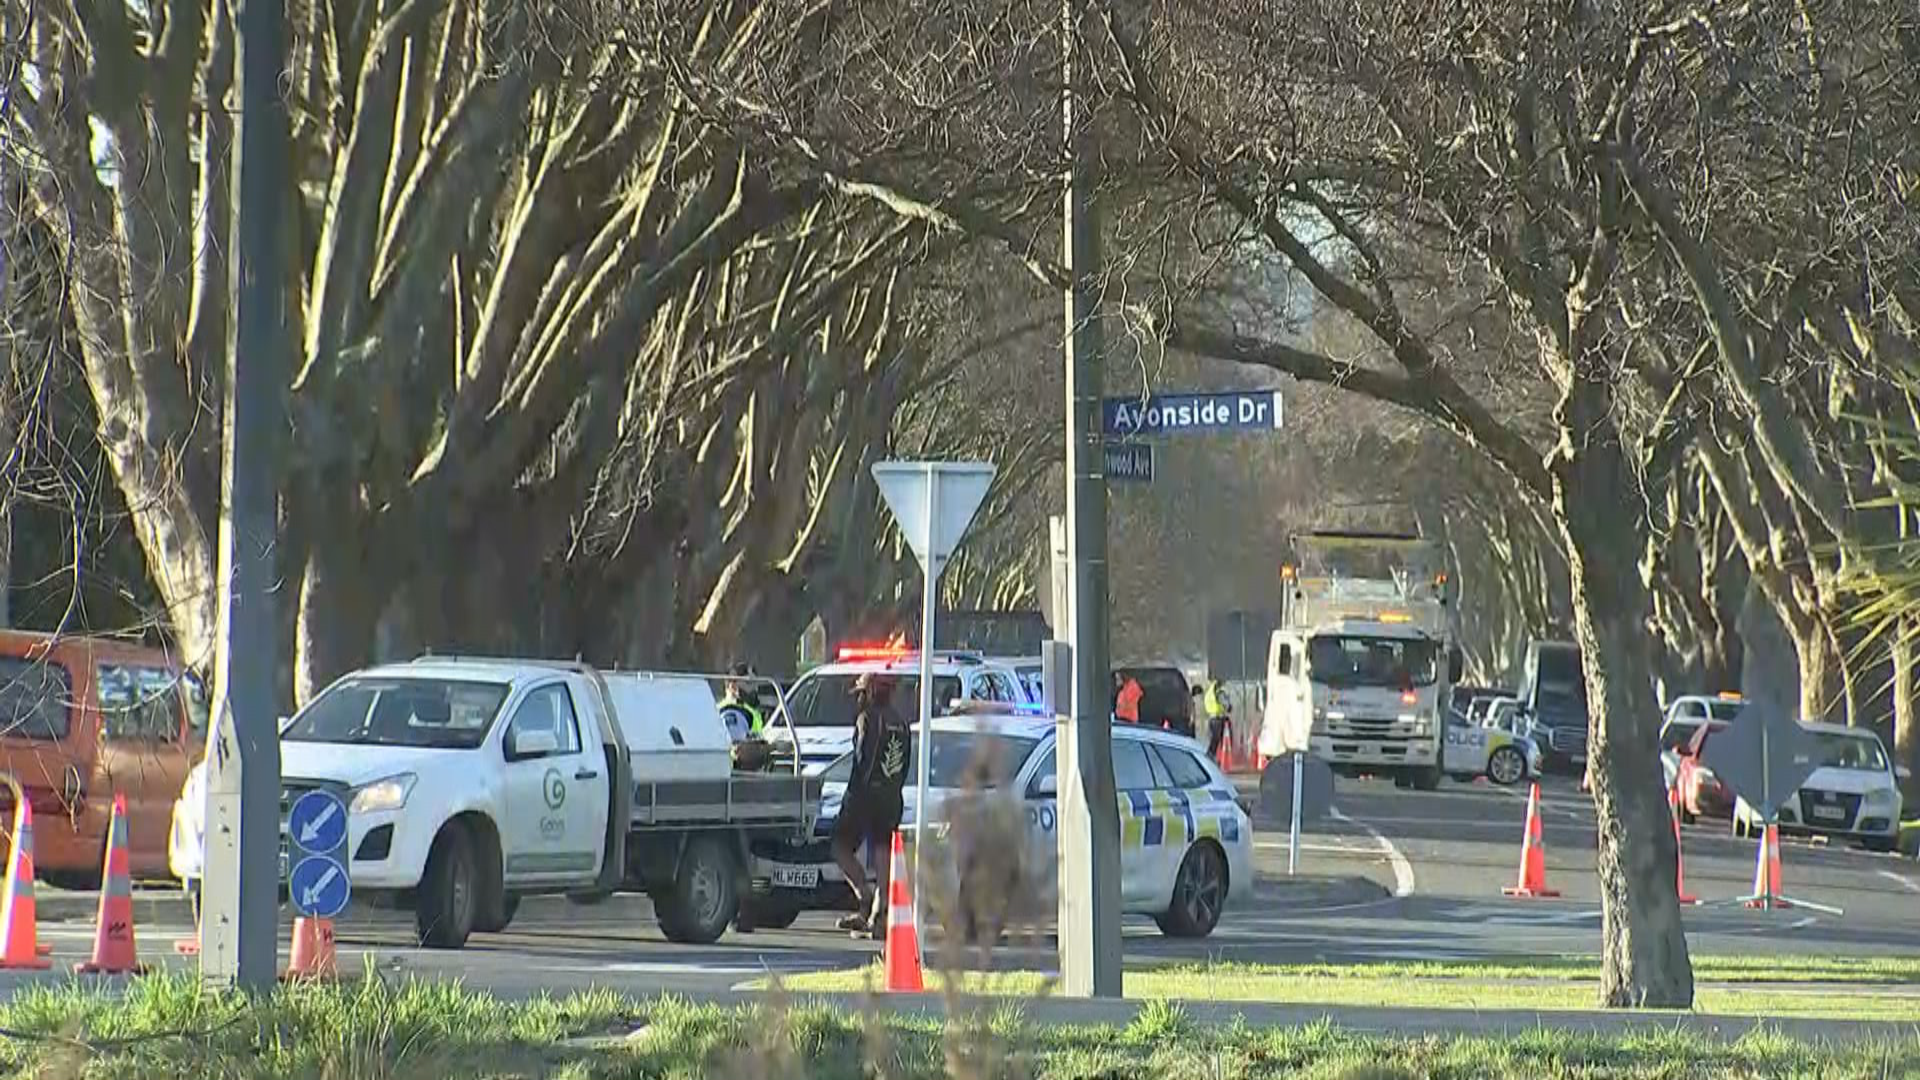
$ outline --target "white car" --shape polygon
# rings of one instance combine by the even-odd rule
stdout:
[[[1014,674],[1027,704],[1042,704],[1045,700],[1045,690],[1042,657],[989,657],[985,662],[1000,666]]]
[[[1247,899],[1254,884],[1252,823],[1235,787],[1190,739],[1148,727],[1115,727],[1113,749],[1121,819],[1121,899],[1125,913],[1150,916],[1171,936],[1202,937],[1212,932],[1228,902]],[[1006,891],[1025,915],[1048,921],[1056,906],[1058,848],[1054,724],[1050,718],[1013,713],[943,717],[934,721],[928,828],[938,836],[950,836],[950,812],[967,794],[967,773],[982,761],[996,763],[983,796],[1022,818],[1027,849],[1018,861],[1028,878]],[[776,925],[807,907],[851,908],[851,893],[826,850],[846,776],[839,764],[827,771],[829,783],[813,843],[756,847],[754,873],[757,901],[782,915],[762,922]],[[910,775],[902,828],[910,831],[918,808]],[[956,867],[944,871],[958,879]]]
[[[1796,792],[1781,803],[1778,822],[1783,831],[1823,834],[1858,841],[1872,850],[1891,851],[1897,844],[1902,802],[1896,773],[1878,736],[1869,730],[1829,724],[1809,724],[1804,727],[1813,734],[1819,747],[1818,765]],[[1761,823],[1759,813],[1743,798],[1737,798],[1734,809],[1734,829],[1737,835],[1753,835]]]
[[[799,757],[811,767],[831,761],[851,749],[857,705],[852,694],[855,681],[863,674],[884,675],[893,682],[892,709],[910,719],[918,717],[920,656],[915,650],[888,646],[851,646],[840,649],[838,661],[813,668],[800,677],[786,694],[786,706],[798,744]],[[935,715],[957,700],[987,701],[1021,704],[1028,700],[1018,674],[971,651],[936,651],[932,658]]]

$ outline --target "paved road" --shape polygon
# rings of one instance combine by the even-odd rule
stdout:
[[[1302,868],[1311,879],[1288,883],[1284,831],[1268,831],[1256,841],[1261,881],[1254,902],[1231,911],[1211,939],[1195,943],[1165,939],[1145,919],[1127,924],[1128,966],[1222,958],[1251,962],[1441,959],[1596,952],[1600,918],[1593,868],[1595,828],[1590,802],[1568,782],[1550,781],[1544,802],[1550,884],[1564,891],[1564,899],[1521,901],[1499,895],[1515,874],[1525,805],[1523,793],[1477,785],[1448,785],[1436,793],[1402,792],[1387,784],[1341,782],[1334,819],[1319,823],[1306,835]],[[830,915],[806,916],[790,930],[727,938],[711,947],[675,946],[660,938],[646,900],[634,897],[587,909],[556,899],[529,900],[509,934],[481,936],[460,953],[413,948],[406,916],[388,911],[356,915],[341,928],[342,966],[354,970],[369,958],[384,971],[450,976],[509,995],[605,985],[631,992],[721,993],[767,974],[858,967],[870,961],[878,948],[834,931]],[[1788,893],[1845,909],[1839,917],[1806,911],[1760,912],[1711,903],[1685,914],[1693,949],[1703,953],[1920,954],[1920,862],[1789,841],[1784,859]],[[1753,844],[1732,839],[1724,823],[1705,823],[1685,830],[1688,884],[1706,900],[1726,900],[1745,893],[1752,881]],[[63,962],[84,957],[92,927],[79,919],[42,925]],[[1001,949],[995,965],[1050,968],[1054,959],[1050,938]],[[178,927],[141,925],[143,954],[170,962]],[[30,976],[3,974],[0,992]]]

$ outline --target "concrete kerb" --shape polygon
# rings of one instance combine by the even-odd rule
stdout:
[[[132,899],[135,928],[155,927],[169,929],[191,929],[194,923],[191,903],[185,894],[176,892],[146,891],[135,889]],[[71,892],[49,889],[42,885],[36,887],[36,915],[42,923],[91,923],[97,918],[100,897],[94,892]]]

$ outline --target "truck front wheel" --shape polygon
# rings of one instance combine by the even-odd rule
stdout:
[[[670,941],[692,944],[709,944],[719,939],[737,915],[740,901],[737,886],[737,872],[733,853],[722,837],[707,835],[695,837],[689,842],[673,880],[654,895],[657,920],[664,934]]]
[[[463,947],[474,928],[478,888],[478,864],[472,839],[466,827],[456,822],[445,827],[432,848],[416,899],[416,926],[419,943],[428,948],[455,949]]]
[[[1425,767],[1413,769],[1410,774],[1411,785],[1416,791],[1429,792],[1436,790],[1440,786],[1442,774],[1442,766],[1437,765],[1429,767]]]

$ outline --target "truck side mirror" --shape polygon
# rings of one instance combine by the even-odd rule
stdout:
[[[1894,772],[1896,779],[1902,782],[1908,781],[1912,776],[1912,770],[1906,765],[1896,765]]]
[[[1456,647],[1450,650],[1448,659],[1450,683],[1457,683],[1462,679],[1464,672],[1464,659],[1461,650]]]
[[[510,761],[522,760],[552,755],[558,751],[558,740],[551,731],[532,730],[510,734],[507,749],[507,756]]]
[[[1292,650],[1290,644],[1281,644],[1279,653],[1278,662],[1281,675],[1291,676],[1293,664]]]
[[[1033,798],[1053,798],[1057,796],[1058,788],[1058,775],[1049,773],[1035,778],[1031,789]]]

